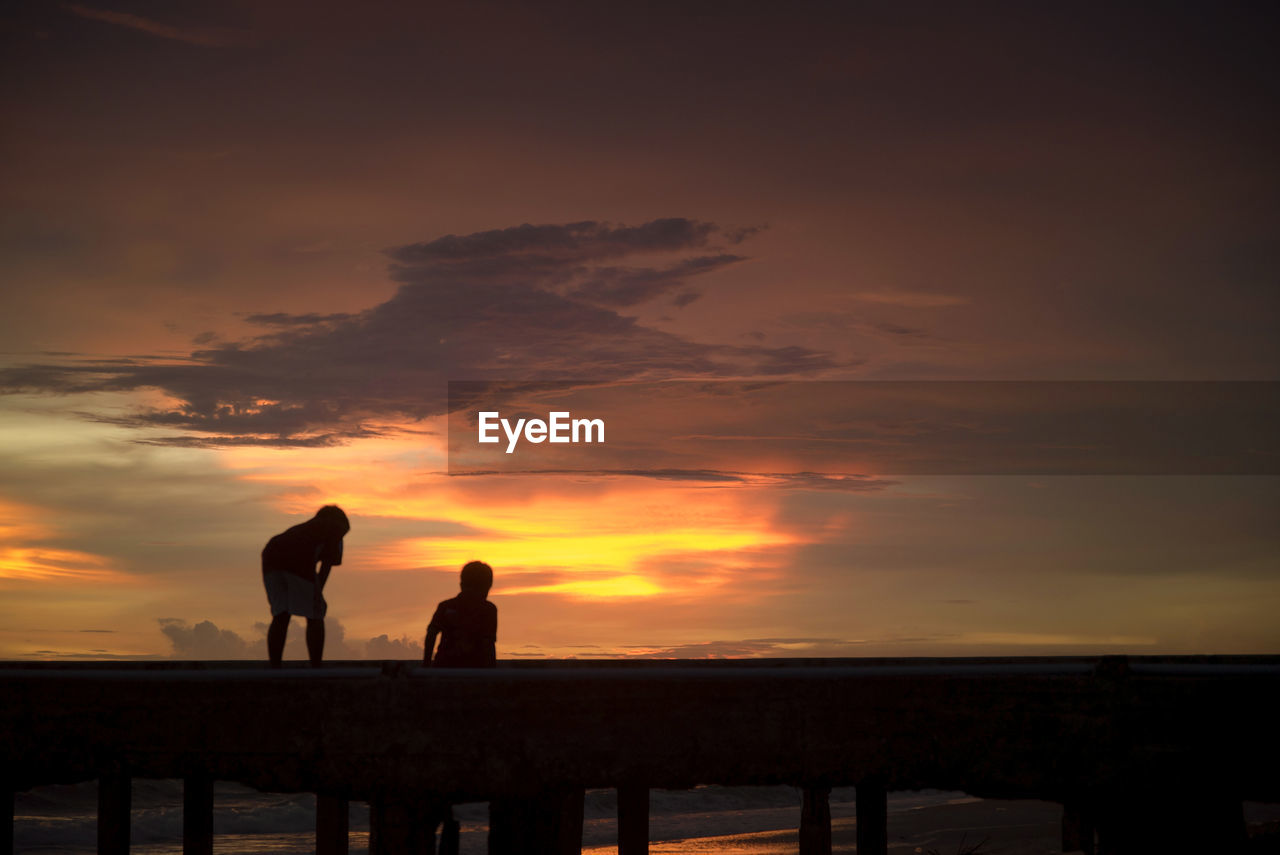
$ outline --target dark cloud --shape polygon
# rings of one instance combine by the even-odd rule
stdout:
[[[484,231],[463,236],[447,235],[429,242],[412,244],[388,250],[386,254],[399,264],[412,265],[462,262],[500,258],[516,258],[539,265],[547,262],[578,263],[647,252],[684,250],[704,246],[718,229],[717,225],[680,218],[661,218],[639,226],[618,226],[592,221],[558,225],[524,225],[504,229]]]
[[[157,437],[135,440],[141,444],[183,448],[201,448],[208,449],[246,447],[263,447],[285,449],[310,448],[322,448],[339,446],[356,437],[378,435],[374,432],[354,431],[346,431],[339,433],[311,434],[303,437],[275,436],[256,434],[245,436],[232,436],[220,435],[208,436],[178,435]]]
[[[311,326],[348,320],[353,317],[350,313],[338,313],[322,314],[316,313],[292,314],[281,312],[274,313],[259,313],[246,315],[245,320],[250,323],[267,326],[282,326],[286,327]]]
[[[683,288],[685,280],[689,277],[721,269],[745,258],[732,253],[692,258],[662,269],[644,268],[600,268],[573,289],[569,297],[605,307],[627,307],[636,305]],[[685,289],[671,301],[680,308],[700,298],[700,292]]]
[[[837,365],[828,354],[801,347],[733,346],[703,343],[649,327],[615,310],[687,288],[687,280],[740,261],[742,256],[716,251],[715,241],[733,243],[746,233],[723,235],[715,224],[668,217],[637,226],[617,226],[590,221],[560,225],[530,225],[438,239],[387,250],[399,289],[389,300],[358,314],[282,313],[250,315],[250,321],[273,328],[266,336],[196,350],[183,359],[135,358],[16,366],[0,373],[0,391],[91,392],[156,388],[181,402],[175,407],[134,413],[119,422],[133,426],[171,428],[190,434],[147,441],[183,445],[324,446],[381,433],[386,423],[423,418],[445,412],[447,381],[456,378],[611,382],[637,378],[811,375]],[[593,262],[681,252],[695,254],[656,266],[640,264],[593,266]]]
[[[461,470],[448,473],[454,477],[473,477],[495,475],[577,475],[634,477],[712,485],[745,485],[787,489],[862,492],[878,491],[896,485],[897,481],[862,474],[805,472],[783,473],[759,473],[705,469],[656,469],[556,469],[498,470]]]
[[[171,658],[225,660],[266,658],[265,636],[267,627],[266,623],[255,623],[253,639],[247,639],[232,630],[222,629],[207,619],[193,625],[184,620],[173,618],[159,619],[161,631],[171,643]],[[363,642],[347,640],[344,626],[338,620],[326,619],[325,659],[330,660],[357,659],[399,659],[422,660],[423,648],[420,642],[407,637],[393,638],[384,633]],[[285,659],[307,659],[304,633],[296,625],[288,635],[285,652]]]

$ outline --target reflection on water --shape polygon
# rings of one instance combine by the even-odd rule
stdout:
[[[725,855],[794,855],[798,845],[797,831],[793,830],[777,830],[763,832],[698,838],[652,843],[649,848],[651,855]],[[583,848],[583,855],[617,855],[617,846]],[[856,848],[833,845],[833,853],[852,853]]]

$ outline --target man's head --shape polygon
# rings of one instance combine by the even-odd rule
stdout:
[[[480,561],[471,561],[464,565],[461,571],[461,590],[466,593],[482,596],[487,596],[493,581],[493,571],[489,565]]]
[[[338,537],[342,537],[351,530],[347,515],[337,505],[328,505],[319,509],[314,518],[330,532]]]

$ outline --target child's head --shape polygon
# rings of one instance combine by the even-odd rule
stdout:
[[[350,525],[347,516],[337,505],[328,505],[319,509],[314,518],[335,535],[341,538],[350,531]]]
[[[461,578],[460,583],[462,592],[478,595],[482,597],[486,597],[493,583],[493,571],[489,565],[480,561],[471,561],[464,565],[461,571]]]

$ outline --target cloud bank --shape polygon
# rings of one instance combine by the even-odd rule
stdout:
[[[529,225],[443,237],[388,249],[389,274],[400,286],[389,300],[357,314],[324,314],[310,310],[253,314],[247,320],[268,330],[257,338],[198,349],[181,359],[139,358],[28,364],[0,372],[0,392],[31,391],[61,393],[158,389],[172,399],[173,405],[131,414],[117,422],[140,427],[171,428],[178,432],[157,441],[179,445],[306,447],[332,445],[385,432],[388,425],[444,413],[449,379],[612,382],[638,379],[809,376],[837,365],[829,354],[801,347],[710,344],[657,329],[622,311],[648,304],[686,305],[701,296],[697,279],[746,260],[727,249],[750,237],[751,230],[726,230],[715,224],[683,218],[664,218],[633,226],[586,221],[565,224]]]
[[[254,624],[255,636],[250,640],[232,630],[221,628],[211,621],[205,620],[192,624],[185,620],[174,618],[161,618],[159,622],[161,632],[170,642],[172,658],[190,660],[266,659],[266,623]],[[329,618],[326,623],[325,658],[329,660],[364,659],[423,659],[423,648],[420,642],[404,637],[394,639],[384,634],[362,641],[346,639],[346,630],[340,622]],[[285,659],[307,659],[304,636],[301,627],[293,626],[288,637],[285,650]]]

